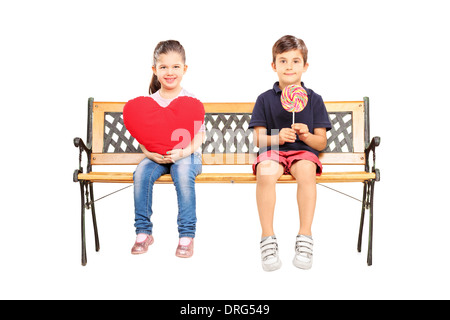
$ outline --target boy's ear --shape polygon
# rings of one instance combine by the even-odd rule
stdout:
[[[276,71],[276,65],[273,61],[271,64],[273,71],[277,72]]]
[[[187,71],[188,67],[187,65],[184,65],[184,73]]]
[[[309,63],[305,63],[304,65],[303,72],[306,72],[309,66]]]

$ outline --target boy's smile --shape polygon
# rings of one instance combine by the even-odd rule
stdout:
[[[276,58],[275,63],[272,63],[273,70],[277,73],[279,80],[279,85],[280,89],[292,84],[301,85],[301,80],[302,74],[307,71],[309,64],[307,63],[305,64],[303,60],[302,54],[300,50],[291,50],[277,55]]]

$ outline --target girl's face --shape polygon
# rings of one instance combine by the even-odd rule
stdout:
[[[161,88],[164,90],[172,90],[181,89],[181,80],[187,69],[187,65],[183,63],[182,57],[179,53],[175,52],[169,52],[166,54],[161,54],[158,59],[156,66],[152,66],[153,73],[157,76],[158,80],[161,84]]]
[[[279,86],[281,90],[286,86],[293,84],[300,85],[301,81],[302,74],[307,71],[309,65],[304,63],[301,51],[299,50],[291,50],[277,55],[276,58],[275,63],[272,63],[272,67],[274,71],[278,74],[279,80]]]

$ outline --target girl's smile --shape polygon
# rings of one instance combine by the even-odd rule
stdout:
[[[170,77],[165,77],[164,80],[169,84],[173,84],[171,83],[175,82],[176,78],[172,77],[168,78]]]
[[[166,99],[170,99],[176,97],[181,90],[181,81],[187,69],[187,65],[184,64],[182,57],[179,53],[175,52],[169,52],[166,54],[161,54],[158,59],[156,66],[153,66],[152,69],[157,78],[161,85],[160,93],[162,97]]]

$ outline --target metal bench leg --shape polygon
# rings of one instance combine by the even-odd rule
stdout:
[[[81,232],[82,247],[81,249],[82,255],[81,259],[83,267],[87,264],[86,245],[85,230],[85,202],[84,191],[86,182],[84,181],[79,181],[80,185],[81,197]]]
[[[359,252],[361,252],[362,238],[364,222],[366,205],[367,193],[368,186],[368,182],[366,181],[364,182],[363,197],[362,206],[360,224],[358,239],[357,250]]]
[[[95,247],[97,253],[100,249],[100,246],[98,232],[97,223],[96,218],[94,201],[93,186],[93,182],[89,182],[90,192],[90,203],[92,216],[93,222],[94,231],[95,239]]]
[[[358,238],[357,251],[361,252],[362,239],[364,223],[366,209],[369,209],[369,225],[368,248],[367,263],[370,267],[372,264],[372,258],[373,236],[373,206],[374,190],[375,180],[365,181],[364,184],[363,198],[362,205],[361,216],[359,232]]]
[[[91,209],[94,230],[95,242],[95,248],[97,252],[100,250],[100,245],[99,241],[98,230],[95,211],[94,201],[93,186],[92,182],[83,181],[79,181],[80,185],[81,201],[81,230],[82,246],[81,250],[82,254],[82,264],[84,267],[87,263],[86,242],[85,219],[86,213],[86,209]]]
[[[367,263],[370,267],[372,264],[372,255],[373,235],[373,207],[374,189],[375,181],[373,180],[369,182],[370,186],[370,209],[369,228],[369,237],[368,252]]]

